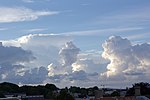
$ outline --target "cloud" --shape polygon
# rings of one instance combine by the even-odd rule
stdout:
[[[83,4],[80,5],[82,6],[87,6],[91,5],[87,3],[83,3]]]
[[[47,30],[46,28],[32,28],[34,29],[30,29],[26,30],[26,32],[31,33],[35,32],[39,32]]]
[[[133,79],[133,81],[140,79],[141,75],[144,77],[147,77],[150,73],[147,71],[150,70],[150,53],[149,55],[150,49],[150,44],[144,43],[145,44],[140,44],[132,45],[130,41],[129,40],[125,38],[125,39],[119,36],[113,36],[106,40],[105,42],[102,46],[104,50],[102,54],[102,56],[106,59],[110,60],[110,62],[107,66],[107,71],[101,75],[106,77],[110,79],[123,80],[128,80]]]
[[[146,28],[148,23],[149,25],[150,17],[149,19],[150,14],[149,13],[150,7],[146,5],[142,7],[136,6],[138,7],[134,6],[133,6],[129,8],[124,10],[122,9],[123,10],[118,10],[114,12],[112,11],[102,16],[98,16],[100,17],[96,19],[94,19],[94,23],[97,24],[103,25],[104,27],[104,25],[112,27],[134,27],[132,26],[136,27],[137,25],[137,27],[142,25],[143,26],[145,27],[146,25]],[[122,23],[124,24],[121,24]]]
[[[62,65],[65,66],[69,66],[77,60],[77,56],[79,53],[80,49],[75,46],[72,42],[67,42],[63,48],[59,51],[59,54],[62,59]]]
[[[8,46],[3,46],[2,41],[0,44],[0,81],[10,81],[16,77],[14,76],[21,74],[20,72],[24,71],[25,68],[23,64],[25,63],[29,63],[34,60],[36,59],[33,55],[31,51],[25,50],[20,47]],[[18,80],[19,82],[19,79]]]
[[[71,74],[69,76],[69,80],[72,81],[79,80],[83,80],[81,81],[87,80],[87,73],[86,73],[82,70],[78,71],[75,71]]]
[[[63,35],[45,34],[31,34],[12,40],[3,41],[0,45],[1,56],[0,63],[0,81],[7,81],[24,84],[42,84],[47,82],[51,82],[61,87],[74,85],[83,86],[88,86],[106,84],[110,86],[111,84],[115,87],[115,83],[120,86],[120,80],[126,84],[132,83],[128,81],[132,79],[132,82],[139,80],[145,80],[149,79],[150,61],[150,54],[149,56],[150,48],[150,44],[146,43],[142,44],[132,44],[128,39],[117,36],[113,36],[108,39],[104,42],[102,46],[104,50],[103,52],[95,50],[84,51],[80,52],[80,48],[75,45],[72,40],[72,37]],[[102,52],[102,57],[100,56]]]
[[[52,1],[50,0],[22,0],[23,2],[28,3],[33,3],[39,1]]]
[[[55,63],[56,65],[59,61],[59,49],[67,42],[72,40],[73,39],[69,36],[58,35],[50,34],[28,34],[30,35],[23,36],[19,38],[13,40],[3,41],[3,44],[6,46],[14,46],[21,47],[25,50],[30,50],[37,59],[33,62],[32,61],[32,66],[46,66],[50,64],[51,63]]]
[[[0,27],[0,31],[4,31],[9,29],[8,28],[2,27]]]
[[[86,72],[87,73],[91,73],[89,74],[97,72],[98,73],[105,71],[105,69],[107,65],[107,63],[102,64],[104,63],[97,63],[93,61],[95,60],[86,58],[84,59],[80,59],[76,61],[76,62],[72,64],[72,68],[73,72],[77,71],[81,71],[82,70]]]
[[[5,70],[0,71],[1,77],[1,81],[7,81],[19,84],[43,84],[44,80],[46,80],[48,71],[47,70],[45,67],[35,68],[33,68],[29,70],[25,70],[24,66],[18,67],[21,65],[17,65],[17,67],[13,66],[12,67],[10,70],[7,70],[3,71]]]
[[[60,74],[68,74],[72,73],[72,69],[71,65],[75,62],[76,62],[77,58],[77,56],[79,53],[80,49],[76,47],[73,43],[74,42],[66,42],[64,46],[59,50],[59,57],[61,58],[59,62],[60,63],[54,64],[56,63],[50,63],[52,64],[48,65],[48,68],[49,74],[47,75],[52,76]]]
[[[33,0],[21,0],[24,2],[29,3],[33,3],[35,1]]]
[[[82,70],[86,72],[87,73],[91,73],[89,74],[96,73],[104,72],[108,63],[110,62],[104,59],[100,56],[101,54],[101,52],[94,50],[90,50],[92,51],[87,51],[83,53],[78,54],[78,57],[77,61],[72,64],[72,70],[74,71],[78,71]]]
[[[62,35],[46,34],[29,34],[31,35],[23,36],[22,37],[12,40],[2,41],[4,46],[7,47],[21,48],[23,50],[32,52],[32,56],[36,57],[37,58],[33,60],[31,59],[25,59],[25,61],[18,61],[22,59],[17,58],[17,63],[9,62],[11,63],[4,63],[2,68],[0,70],[1,81],[8,81],[16,83],[25,84],[41,84],[47,82],[52,82],[56,84],[57,82],[59,85],[64,85],[64,87],[67,81],[71,86],[72,82],[74,84],[78,84],[78,82],[83,82],[83,80],[87,82],[89,79],[91,80],[93,76],[94,78],[99,75],[99,74],[92,70],[91,73],[88,69],[74,70],[73,68],[73,64],[79,64],[84,63],[82,64],[88,63],[89,70],[93,68],[91,67],[97,62],[95,56],[91,57],[92,58],[96,60],[92,61],[89,59],[85,61],[80,60],[86,57],[90,58],[90,53],[89,51],[87,55],[85,54],[81,54],[79,53],[80,49],[79,48],[75,46],[73,42],[67,42],[72,40],[73,39],[69,36]],[[25,54],[18,54],[20,55],[24,55],[26,58]],[[82,63],[77,63],[80,61]],[[89,63],[94,62],[91,64]],[[11,56],[8,57],[11,58]]]
[[[142,33],[131,35],[126,36],[127,38],[131,40],[131,39],[134,40],[140,40],[138,39],[142,40],[150,37],[147,37],[147,35],[150,35],[150,32],[145,32],[147,33]]]
[[[3,46],[1,42],[0,49],[0,64],[4,64],[7,63],[5,64],[9,63],[14,64],[18,62],[29,62],[34,59],[36,58],[32,55],[31,51],[27,51],[22,49],[23,48],[17,47],[12,47],[14,46],[7,47]]]
[[[55,15],[59,13],[60,12],[54,11],[35,11],[31,9],[23,7],[12,8],[8,7],[0,7],[0,13],[1,11],[0,16],[0,23],[16,22],[28,21],[32,21],[37,19],[42,16],[46,16]]]
[[[110,33],[113,34],[115,33],[116,35],[116,33],[125,32],[138,30],[142,30],[144,28],[140,27],[124,27],[120,28],[108,28],[104,29],[92,30],[81,31],[67,32],[61,34],[67,35],[80,36],[86,36],[101,35],[110,35]]]
[[[67,42],[72,40],[72,38],[68,36],[57,35],[51,34],[32,34],[24,36],[13,40],[2,41],[5,48],[17,48],[19,49],[18,52],[13,52],[15,50],[11,49],[10,49],[10,53],[12,52],[12,55],[7,56],[9,53],[7,52],[8,50],[3,50],[4,53],[2,54],[7,54],[0,58],[4,58],[1,60],[2,62],[6,55],[7,58],[5,59],[8,60],[10,59],[9,64],[5,64],[5,67],[2,67],[1,70],[0,74],[1,78],[1,81],[7,81],[24,84],[36,84],[45,83],[43,82],[47,79],[48,75],[47,65],[51,63],[56,63],[54,64],[59,65],[60,60],[59,57],[59,51],[63,45]],[[37,58],[33,60],[26,57],[27,53],[28,55],[28,51],[30,51],[29,54],[31,57],[33,57]],[[14,66],[21,66],[17,69],[19,70],[15,70],[16,67]],[[19,51],[20,49],[25,52],[18,53],[21,51]],[[17,61],[13,63],[12,60],[16,60],[18,60]],[[16,59],[15,58],[15,56],[17,56]],[[29,61],[31,62],[26,62]],[[14,53],[14,57],[13,55]]]
[[[25,72],[23,76],[21,76],[21,78],[20,83],[27,84],[43,84],[44,80],[46,80],[48,71],[47,70],[45,67],[40,67],[38,68],[34,68],[29,71],[29,70]]]
[[[49,81],[54,83],[61,87],[61,86],[65,86],[66,84],[69,86],[74,85],[78,85],[80,86],[84,84],[84,85],[86,84],[87,86],[95,84],[99,79],[99,72],[103,72],[105,67],[106,67],[107,63],[106,62],[101,60],[99,52],[91,51],[82,53],[78,52],[81,50],[72,43],[74,42],[67,42],[60,50],[59,52],[62,62],[61,62],[58,64],[52,63],[49,65],[48,66],[48,73],[49,77],[47,81],[45,82],[49,82]],[[99,54],[99,58],[98,56]],[[97,59],[98,58],[100,59]]]

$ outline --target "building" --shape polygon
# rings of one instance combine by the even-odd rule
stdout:
[[[21,100],[45,100],[43,95],[36,95],[32,96],[25,96],[21,97]]]

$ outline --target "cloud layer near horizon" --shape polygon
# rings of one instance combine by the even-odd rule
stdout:
[[[104,50],[102,53],[102,58],[100,52],[96,51],[80,52],[80,48],[79,48],[72,42],[72,38],[68,36],[60,35],[46,34],[48,35],[42,34],[29,34],[31,35],[24,36],[14,40],[2,41],[3,45],[0,46],[1,57],[0,62],[1,69],[0,73],[1,81],[8,81],[16,83],[27,84],[43,84],[47,82],[51,82],[61,87],[73,85],[84,86],[98,85],[105,84],[114,84],[114,81],[118,86],[118,83],[121,87],[120,81],[124,81],[127,84],[132,83],[128,81],[132,79],[132,82],[136,82],[137,80],[144,81],[148,80],[150,73],[148,72],[150,68],[150,54],[149,56],[150,48],[150,44],[144,43],[146,44],[139,44],[133,45],[130,41],[119,36],[113,36],[108,39],[104,42],[102,46]],[[103,58],[108,59],[104,60]]]

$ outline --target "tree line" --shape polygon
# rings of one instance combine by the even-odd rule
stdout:
[[[0,84],[0,98],[4,98],[6,96],[3,94],[14,93],[25,93],[27,95],[43,95],[45,99],[60,100],[74,100],[73,96],[72,94],[76,93],[81,94],[78,96],[82,98],[87,95],[90,96],[94,96],[94,94],[95,90],[99,90],[100,89],[96,86],[88,88],[84,88],[73,86],[72,86],[68,88],[67,87],[62,89],[60,89],[53,84],[49,84],[49,83],[45,85],[31,86],[27,85],[19,86],[16,84],[5,82],[1,83]],[[134,90],[135,86],[140,86],[141,91],[141,95],[150,95],[150,85],[149,83],[139,82],[141,83],[137,83],[133,84],[131,88],[126,88],[127,94],[126,92],[126,96],[133,96],[135,91]],[[110,95],[108,96],[119,96],[119,91],[120,91],[119,89]],[[107,91],[107,88],[103,88],[104,91]]]

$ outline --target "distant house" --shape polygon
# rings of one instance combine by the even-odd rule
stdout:
[[[6,98],[0,98],[0,100],[44,100],[44,96],[42,95],[38,95],[28,96],[27,97],[25,93],[6,93],[8,94],[4,94]]]
[[[0,100],[22,100],[20,98],[16,97],[10,97],[6,98],[0,98]]]
[[[21,97],[21,100],[45,100],[43,95],[36,95],[32,96],[27,96]]]
[[[7,98],[13,97],[17,97],[21,98],[22,96],[26,96],[26,94],[24,93],[7,93],[3,95]]]
[[[125,89],[124,91],[120,91],[120,96],[125,96],[127,92]]]
[[[128,97],[101,97],[102,98],[96,99],[96,100],[150,100],[150,99],[144,96],[128,96]],[[95,100],[95,99],[94,99]]]

